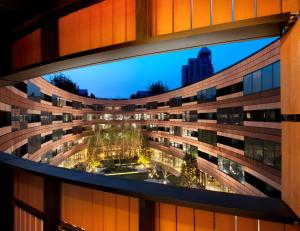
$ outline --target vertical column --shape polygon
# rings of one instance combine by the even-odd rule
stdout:
[[[298,20],[281,40],[280,56],[281,62],[281,111],[286,119],[282,124],[282,198],[299,217],[300,215],[300,177],[299,179],[300,171],[300,117],[299,119],[300,111],[300,67],[299,63],[300,57],[300,21]]]
[[[140,199],[139,202],[139,230],[148,231],[154,231],[155,229],[155,203],[156,202],[143,199]]]
[[[9,169],[9,168],[2,164],[0,164],[0,186],[1,184],[0,191],[0,224],[1,230],[14,230],[13,219],[14,215],[13,204],[12,206],[13,196],[13,181],[14,183],[13,176],[13,170]]]
[[[146,39],[151,36],[150,35],[151,28],[150,27],[151,22],[150,20],[151,4],[150,0],[136,0],[136,39],[139,40]]]
[[[60,223],[60,215],[61,211],[60,204],[61,206],[60,200],[61,190],[61,186],[60,182],[53,178],[48,177],[44,177],[44,213],[45,217],[44,224],[44,231],[50,231],[57,230],[58,227]]]

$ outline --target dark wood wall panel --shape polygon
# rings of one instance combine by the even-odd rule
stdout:
[[[155,213],[156,220],[155,221],[155,231],[235,231],[233,230],[242,231],[275,231],[300,230],[299,226],[284,225],[284,224],[249,218],[239,217],[233,215],[229,215],[225,214],[206,211],[178,206],[170,204],[160,203],[157,202],[155,206],[156,206]]]
[[[214,24],[218,24],[230,22],[232,21],[232,0],[213,0],[212,3],[212,23]]]
[[[299,39],[300,35],[300,23],[298,20],[293,27],[283,36],[280,50],[281,66],[281,100],[282,108],[281,110],[282,114],[291,115],[300,115],[300,105],[299,101],[300,93],[299,89],[300,85],[300,67],[299,63],[300,53]],[[300,160],[299,144],[300,134],[300,122],[284,122],[282,126],[282,198],[300,217],[300,182],[299,178]]]
[[[41,29],[36,29],[36,30],[25,36],[14,42],[12,46],[13,69],[16,70],[23,67],[40,62],[41,62]]]
[[[174,0],[174,32],[182,31],[191,29],[191,22],[192,22],[190,17],[191,15],[191,1],[189,0]]]
[[[210,14],[211,9],[210,0],[193,0],[192,22],[192,28],[199,28],[203,27],[208,26],[211,24],[211,12]]]
[[[257,16],[265,16],[270,15],[277,14],[281,13],[281,0],[257,0]]]
[[[285,36],[283,36],[280,49],[281,69],[281,91],[282,113],[285,114],[300,114],[300,105],[299,101],[300,93],[299,89],[300,81],[299,75],[300,71],[299,59],[300,55],[299,36],[300,38],[300,23],[298,20],[293,27],[289,30]]]
[[[43,220],[42,220],[35,216],[18,207],[19,206],[14,206],[14,231],[43,231]]]
[[[300,136],[300,123],[294,122],[283,122],[282,131],[283,131],[282,142],[282,198],[292,209],[294,211],[300,216],[300,182],[299,178],[300,172],[300,148],[299,144]]]
[[[300,7],[300,1],[296,0],[284,0],[282,4],[283,8],[283,12],[299,13]]]
[[[103,47],[135,40],[136,38],[136,19],[135,0],[106,0],[72,13],[59,19],[59,54],[61,56],[97,48]]]
[[[234,3],[234,20],[242,20],[251,18],[255,17],[255,2],[252,0],[235,0]],[[245,10],[245,6],[247,6],[247,10]]]
[[[138,231],[139,223],[139,210],[138,199],[132,197],[89,189],[64,183],[62,184],[61,203],[61,212],[63,221],[72,224],[90,231]]]
[[[151,17],[152,19],[152,36],[157,36],[167,34],[209,26],[247,19],[254,18],[258,16],[264,16],[277,14],[281,13],[281,0],[234,0],[236,1],[228,0],[151,0],[152,8],[152,13]],[[284,7],[286,11],[290,10],[295,12],[295,10],[299,9],[299,4],[292,2],[286,2]]]
[[[43,212],[44,208],[44,183],[43,178],[35,175],[30,174],[26,172],[15,172],[14,177],[14,197],[19,200],[40,211]]]

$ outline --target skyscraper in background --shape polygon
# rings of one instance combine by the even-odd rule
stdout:
[[[185,86],[189,85],[204,79],[214,74],[214,69],[211,60],[211,52],[206,46],[199,51],[198,56],[197,58],[190,58],[187,65],[183,65],[182,68],[182,87]]]

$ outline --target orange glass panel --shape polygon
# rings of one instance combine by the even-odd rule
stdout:
[[[284,225],[280,223],[271,222],[267,221],[260,221],[260,231],[284,231]]]
[[[212,22],[214,25],[224,23],[233,21],[232,20],[232,0],[213,0],[213,4],[212,8],[213,8]]]
[[[75,12],[69,15],[63,17],[59,19],[59,50],[60,56],[61,56],[73,53],[79,50],[79,41],[80,35],[79,26],[79,14]]]
[[[172,231],[176,230],[176,206],[174,205],[162,203],[160,203],[160,231]]]
[[[30,220],[30,224],[31,230],[35,230],[33,231],[37,230],[35,228],[35,223],[37,219],[35,216],[31,215]]]
[[[26,230],[25,222],[26,216],[26,214],[24,210],[20,209],[20,230]]]
[[[63,221],[70,223],[72,223],[73,215],[72,210],[73,212],[73,204],[72,189],[68,184],[64,184],[62,185],[62,189],[61,196],[62,194],[61,205],[61,216]]]
[[[173,32],[173,0],[157,0],[157,35],[161,35],[171,33]]]
[[[42,231],[43,229],[43,221],[38,219],[37,222],[36,227],[37,225],[37,227],[36,231]]]
[[[24,229],[28,231],[31,230],[30,228],[31,222],[31,214],[26,212],[25,213],[25,217],[26,229]]]
[[[37,63],[41,61],[42,60],[41,55],[41,29],[38,29],[31,33],[31,40],[32,54],[32,59],[30,64],[35,63]]]
[[[279,14],[280,12],[281,7],[281,3],[280,0],[257,0],[257,16],[264,16],[268,15]]]
[[[191,29],[191,12],[190,0],[174,0],[174,32],[182,31]]]
[[[283,12],[287,12],[298,13],[300,9],[300,0],[284,0],[283,3]]]
[[[298,225],[285,225],[285,231],[300,231],[300,226]]]
[[[254,0],[235,0],[234,3],[234,19],[235,21],[240,20],[251,18],[255,17],[255,7]]]
[[[21,52],[22,57],[22,61],[21,66],[25,66],[29,64],[30,62],[31,57],[30,52],[31,49],[30,44],[30,35],[28,34],[29,35],[25,35],[22,39],[22,54]]]
[[[127,196],[120,195],[116,195],[116,230],[121,231],[129,231],[129,197]]]
[[[116,44],[121,43],[126,41],[126,0],[113,0],[113,44]]]
[[[126,16],[127,20],[126,31],[126,41],[132,41],[136,39],[136,1],[134,0],[126,0],[127,4]]]
[[[136,198],[130,197],[130,231],[139,231],[139,200]]]
[[[235,224],[235,220],[234,216],[230,215],[223,214],[217,213],[215,213],[215,221],[216,231],[230,231],[234,230]]]
[[[99,191],[93,190],[93,230],[98,231],[104,231],[103,210],[103,192]]]
[[[210,0],[193,0],[193,8],[192,25],[193,29],[196,28],[198,28],[208,26],[210,25]]]
[[[116,229],[116,207],[115,209],[116,201],[116,195],[111,193],[108,193],[104,192],[104,225],[105,231],[115,231]]]
[[[100,21],[101,17],[100,13],[101,9],[101,5],[99,3],[89,7],[90,13],[90,47],[91,49],[100,47],[101,42],[100,39],[101,35],[100,26]]]
[[[19,230],[18,226],[19,222],[18,217],[18,210],[17,206],[14,206],[14,231],[18,231]]]
[[[75,186],[75,188],[72,184],[72,192],[71,196],[73,197],[72,213],[73,224],[82,228],[86,230],[92,230],[92,211],[93,205],[92,207],[93,196],[92,191],[91,189]]]
[[[90,49],[90,13],[89,8],[84,8],[79,11],[78,10],[79,18],[79,36],[80,34],[79,43],[79,51],[84,51]]]
[[[24,37],[19,40],[19,45],[18,52],[17,52],[20,57],[19,60],[19,66],[16,67],[18,68],[24,66],[26,62],[26,55],[24,55],[28,50],[26,46],[26,37]]]
[[[44,211],[44,182],[42,177],[37,176],[23,172],[16,172],[14,175],[14,195],[16,198],[33,207],[40,211]]]
[[[62,187],[61,201],[62,209],[61,207],[62,215],[62,220],[66,222],[70,223],[87,230],[92,230],[92,214],[93,208],[92,203],[93,197],[92,190],[85,188],[77,186],[67,184],[63,184]]]
[[[214,217],[212,212],[204,211],[195,209],[195,231],[214,231]]]
[[[159,203],[155,203],[155,231],[159,231],[160,230],[160,226],[159,228],[160,224],[160,205]]]
[[[112,45],[113,41],[113,32],[112,28],[113,24],[112,20],[113,16],[112,11],[112,0],[107,0],[100,3],[101,5],[101,46],[107,46]]]
[[[253,219],[241,217],[238,217],[237,223],[238,225],[238,230],[249,231],[257,231],[258,227],[258,221],[257,219]]]
[[[27,66],[41,61],[41,31],[40,29],[36,29],[36,30],[32,32],[21,38],[13,43],[12,47],[13,69],[17,69],[21,67]]]
[[[156,36],[157,34],[157,0],[151,0],[151,36]]]
[[[177,231],[194,231],[194,209],[185,207],[178,206],[177,209]]]

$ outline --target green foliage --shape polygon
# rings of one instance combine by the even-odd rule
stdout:
[[[56,74],[52,77],[51,78],[50,83],[61,89],[74,94],[78,94],[78,92],[79,86],[67,76],[62,73],[58,73],[60,74]]]
[[[160,94],[165,93],[169,90],[168,89],[167,85],[162,83],[162,81],[158,81],[156,82],[155,82],[149,85],[148,88],[149,93],[151,96]]]
[[[186,154],[184,158],[184,162],[181,167],[180,184],[181,186],[191,188],[200,186],[200,177],[199,179],[200,170],[198,170],[197,165],[196,158],[194,155],[190,154]]]

